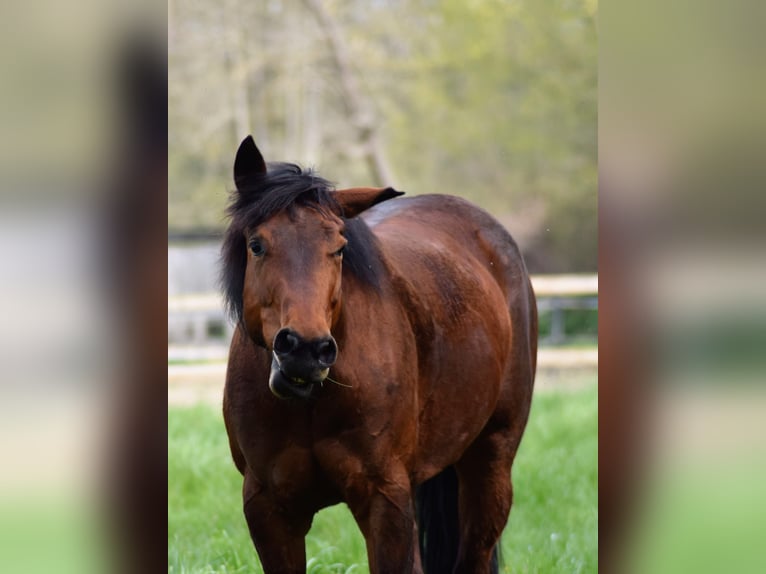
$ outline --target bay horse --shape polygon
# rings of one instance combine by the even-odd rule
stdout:
[[[536,365],[537,317],[535,298],[521,254],[507,231],[491,215],[462,199],[441,194],[407,197],[392,188],[335,189],[328,181],[291,163],[266,163],[250,135],[239,145],[234,164],[235,189],[228,211],[230,221],[222,248],[222,286],[227,307],[237,325],[232,339],[223,400],[224,419],[234,463],[243,476],[243,508],[251,536],[265,573],[306,573],[305,539],[316,511],[345,501],[365,538],[371,574],[497,572],[499,539],[509,516],[512,498],[511,467],[528,419]]]

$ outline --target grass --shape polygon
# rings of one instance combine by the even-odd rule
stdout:
[[[504,572],[525,573],[597,573],[597,390],[595,382],[584,388],[537,393],[528,428],[514,467],[514,506],[502,541]],[[219,409],[202,405],[190,408],[170,408],[168,415],[168,571],[174,574],[196,574],[246,572],[262,572],[241,511],[241,478],[231,462]],[[368,572],[364,542],[347,508],[343,504],[319,512],[307,539],[308,572],[312,574],[361,573]]]

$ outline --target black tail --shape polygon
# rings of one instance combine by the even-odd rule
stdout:
[[[451,573],[456,561],[459,543],[458,500],[458,484],[456,472],[453,467],[448,467],[439,474],[419,486],[416,493],[416,500],[419,542],[423,569],[426,574],[434,574]]]
[[[455,470],[450,466],[417,488],[416,497],[416,504],[420,551],[422,563],[425,574],[450,574],[453,570],[457,557],[459,544],[458,497],[458,482]],[[499,545],[493,551],[491,563],[491,574],[498,574],[500,558]]]

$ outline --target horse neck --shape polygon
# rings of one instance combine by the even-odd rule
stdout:
[[[395,293],[390,276],[387,272],[380,280],[380,284],[377,290],[354,277],[344,275],[341,290],[341,308],[337,322],[332,330],[333,336],[340,347],[346,339],[353,338],[356,331],[361,331],[356,324],[363,320],[371,321],[378,320],[380,316],[386,313],[386,308],[391,305],[395,297],[391,294]],[[367,309],[374,309],[371,315],[361,318],[356,313],[352,313],[351,309],[362,304]]]

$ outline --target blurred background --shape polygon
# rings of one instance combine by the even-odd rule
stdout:
[[[599,389],[599,565],[604,572],[701,573],[766,571],[761,535],[766,531],[766,388],[766,280],[764,250],[766,115],[764,37],[757,22],[764,17],[764,5],[750,2],[649,2],[611,2],[600,11],[599,88],[599,214],[600,340]]]
[[[168,25],[169,73],[169,226],[171,238],[221,230],[234,150],[245,135],[251,132],[268,159],[312,165],[338,185],[394,185],[412,193],[444,192],[464,196],[484,206],[514,230],[533,272],[594,272],[596,268],[596,163],[597,63],[596,2],[591,0],[529,2],[483,1],[306,1],[300,0],[240,1],[170,0]]]
[[[92,0],[24,2],[4,2],[0,30],[0,446],[0,571],[29,573],[150,572],[164,569],[166,436],[164,311],[166,306],[167,86],[165,11],[153,3]]]

